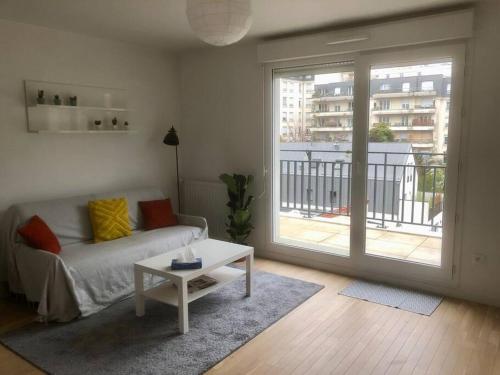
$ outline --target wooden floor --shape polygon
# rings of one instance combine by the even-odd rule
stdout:
[[[348,277],[257,258],[256,266],[260,269],[325,285],[324,289],[211,369],[208,374],[404,374],[500,374],[500,309],[469,302],[447,298],[433,314],[428,317],[338,295],[337,292],[352,280]],[[41,373],[5,348],[0,347],[0,374],[36,374]],[[31,316],[22,309],[3,302],[0,306],[0,331],[24,324]]]

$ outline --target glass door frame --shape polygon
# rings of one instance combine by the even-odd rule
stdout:
[[[447,43],[428,46],[415,46],[379,51],[364,52],[276,62],[263,65],[263,121],[264,125],[263,136],[266,184],[266,250],[280,257],[302,264],[328,264],[339,270],[345,269],[349,273],[367,274],[392,279],[408,279],[418,281],[431,280],[439,285],[450,286],[457,282],[453,280],[454,259],[459,250],[459,237],[456,233],[456,215],[461,209],[462,205],[458,198],[460,154],[462,127],[461,123],[463,95],[466,43]],[[448,137],[448,165],[446,175],[446,188],[445,215],[446,231],[443,227],[442,267],[437,267],[365,254],[366,206],[366,188],[369,108],[370,70],[373,65],[388,65],[425,63],[444,58],[452,58],[452,94],[450,100],[449,122],[454,126]],[[276,144],[277,135],[274,119],[276,105],[273,90],[273,69],[322,64],[333,64],[348,61],[354,61],[354,99],[356,103],[353,114],[352,167],[351,200],[350,256],[346,257],[310,250],[304,247],[288,245],[276,242],[274,234],[274,227],[276,220],[274,209],[278,191],[275,187],[278,181],[274,175],[276,156],[279,151]]]
[[[312,261],[344,267],[352,267],[352,257],[341,256],[310,249],[304,246],[281,243],[276,241],[274,229],[279,215],[274,209],[279,202],[279,190],[275,187],[279,185],[279,178],[273,173],[280,165],[276,161],[279,154],[279,130],[275,125],[275,116],[279,111],[275,110],[279,105],[274,92],[274,76],[273,71],[279,69],[287,69],[328,64],[345,64],[338,70],[355,70],[354,61],[358,53],[296,60],[277,62],[263,65],[264,89],[263,102],[264,114],[264,124],[263,141],[265,149],[265,168],[267,197],[266,204],[266,250],[287,257],[293,257],[302,262]]]
[[[373,273],[423,280],[441,281],[445,283],[452,281],[454,258],[459,243],[456,233],[456,217],[459,206],[458,194],[461,138],[462,128],[461,124],[464,80],[465,52],[465,44],[458,43],[423,47],[411,47],[384,52],[369,52],[360,54],[356,61],[355,82],[356,101],[365,105],[358,104],[354,116],[355,128],[353,134],[353,189],[352,194],[359,199],[353,200],[351,224],[351,251],[353,262],[359,269]],[[453,126],[449,127],[445,192],[446,199],[443,213],[442,250],[440,267],[373,255],[366,253],[366,207],[368,148],[370,85],[370,71],[373,66],[388,65],[400,66],[430,63],[445,59],[451,59],[452,63],[451,95],[450,99],[449,122]]]

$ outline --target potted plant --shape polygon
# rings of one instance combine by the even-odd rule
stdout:
[[[253,228],[251,220],[250,206],[253,200],[253,196],[246,196],[249,185],[253,182],[253,176],[251,175],[246,176],[238,174],[228,175],[230,174],[223,174],[219,176],[220,180],[226,184],[229,198],[227,205],[230,209],[228,220],[226,224],[227,228],[226,232],[228,233],[233,243],[246,244],[246,240],[250,234]]]

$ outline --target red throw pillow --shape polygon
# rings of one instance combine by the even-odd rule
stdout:
[[[18,234],[22,236],[31,247],[51,252],[57,254],[59,254],[61,250],[60,243],[55,235],[49,227],[39,216],[35,215],[24,225],[17,229]]]
[[[170,199],[161,200],[145,201],[138,202],[142,213],[144,224],[145,230],[149,230],[166,227],[170,226],[177,225],[177,217],[173,212]]]

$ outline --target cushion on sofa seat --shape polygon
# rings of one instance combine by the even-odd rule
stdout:
[[[131,230],[129,222],[129,214],[127,200],[124,198],[118,198],[114,199],[109,199],[89,201],[89,213],[94,235],[94,242],[99,242],[112,240],[131,235]]]
[[[61,250],[60,244],[57,238],[45,222],[38,215],[34,215],[25,225],[17,229],[17,232],[25,239],[29,246],[33,247],[33,248],[51,252],[57,254],[59,254]]]
[[[177,225],[177,218],[173,212],[170,199],[164,199],[162,200],[142,201],[138,202],[142,215],[144,223],[144,230],[151,230],[170,226]]]

